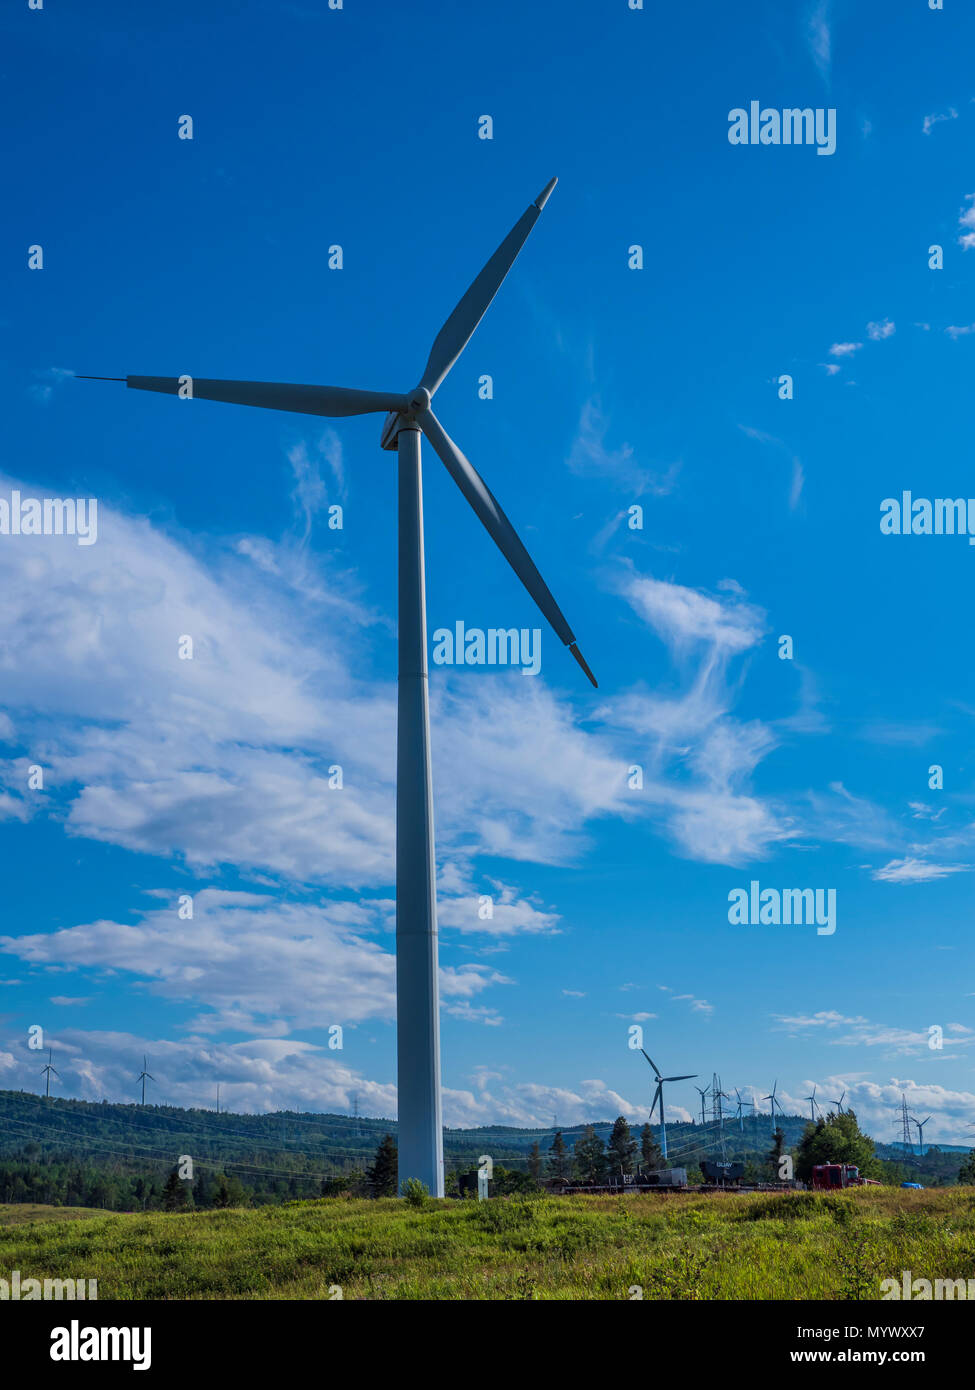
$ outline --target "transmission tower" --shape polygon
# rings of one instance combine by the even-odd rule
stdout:
[[[903,1143],[906,1150],[913,1156],[913,1143],[911,1135],[911,1121],[906,1101],[906,1098],[902,1092],[902,1099],[901,1112]]]
[[[720,1077],[715,1073],[712,1078],[712,1115],[717,1128],[721,1153],[721,1161],[725,1162],[725,1142],[723,1126],[724,1117],[721,1103],[723,1098],[728,1098],[726,1094],[722,1091]]]

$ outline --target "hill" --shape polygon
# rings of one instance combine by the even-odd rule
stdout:
[[[0,1204],[36,1203],[124,1211],[161,1209],[166,1177],[184,1157],[192,1160],[191,1203],[199,1208],[245,1204],[272,1205],[320,1196],[324,1177],[361,1173],[370,1164],[382,1135],[398,1132],[395,1120],[284,1111],[257,1115],[40,1097],[26,1092],[0,1091]],[[704,1157],[719,1158],[723,1140],[726,1158],[752,1164],[751,1177],[765,1176],[763,1164],[771,1144],[769,1117],[755,1116],[725,1124],[722,1136],[714,1124],[668,1124],[669,1163],[692,1170]],[[447,1170],[469,1171],[484,1153],[513,1173],[527,1174],[530,1150],[535,1142],[546,1160],[554,1131],[491,1126],[474,1130],[445,1130],[444,1146]],[[929,1185],[955,1182],[961,1157],[934,1149],[911,1164],[897,1146],[877,1146],[878,1156],[887,1161],[886,1180],[916,1179]],[[798,1115],[779,1117],[788,1148],[797,1145],[807,1121]],[[583,1126],[562,1130],[570,1153]],[[609,1139],[611,1119],[594,1124],[602,1140]]]

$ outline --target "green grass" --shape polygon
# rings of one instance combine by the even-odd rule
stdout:
[[[98,1208],[54,1206],[32,1203],[0,1205],[0,1228],[32,1222],[48,1220],[71,1221],[93,1216],[104,1216],[104,1211]]]
[[[336,1199],[273,1207],[184,1214],[87,1214],[85,1221],[62,1209],[4,1222],[0,1234],[0,1275],[19,1268],[22,1278],[96,1278],[101,1299],[327,1299],[336,1285],[345,1299],[627,1299],[633,1286],[642,1287],[644,1299],[878,1299],[880,1280],[911,1269],[915,1278],[975,1278],[975,1188],[920,1192],[873,1188],[836,1196],[815,1193],[494,1199],[488,1203],[433,1201],[418,1209],[393,1199],[373,1202]]]

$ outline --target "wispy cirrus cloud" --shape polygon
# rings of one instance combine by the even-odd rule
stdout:
[[[788,495],[789,509],[795,510],[800,501],[805,479],[804,469],[798,456],[794,454],[782,440],[770,434],[745,425],[739,424],[738,428],[750,439],[784,453],[791,461],[790,483]]]
[[[811,56],[821,76],[828,79],[830,74],[832,42],[830,5],[829,0],[818,0],[807,12],[805,22],[806,43]]]
[[[928,136],[936,125],[940,123],[957,119],[959,113],[955,108],[949,107],[946,111],[927,115],[923,118],[923,133]]]
[[[958,220],[959,226],[965,229],[958,238],[958,242],[964,250],[975,249],[975,193],[964,194],[964,201],[969,205],[960,210]]]
[[[578,475],[596,477],[624,488],[632,495],[637,497],[647,494],[660,497],[669,495],[675,490],[681,466],[680,462],[671,463],[662,473],[641,465],[636,461],[634,447],[625,441],[612,449],[607,443],[610,425],[598,396],[593,396],[583,405],[577,430],[566,461],[569,468]]]
[[[961,864],[935,863],[912,857],[892,860],[872,872],[871,877],[876,880],[895,883],[918,883],[938,880],[957,873],[970,871],[970,866]]]
[[[56,388],[76,375],[73,370],[55,367],[35,370],[33,374],[35,381],[29,388],[30,394],[34,400],[40,403],[45,403],[50,400]]]

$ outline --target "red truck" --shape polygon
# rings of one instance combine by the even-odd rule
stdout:
[[[836,1163],[814,1165],[812,1177],[812,1189],[833,1190],[866,1185],[881,1185],[878,1181],[861,1177],[857,1165]]]

